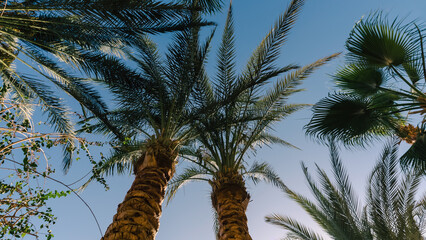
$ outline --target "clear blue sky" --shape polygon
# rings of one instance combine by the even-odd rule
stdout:
[[[344,43],[353,25],[363,16],[375,10],[382,10],[392,16],[398,16],[425,21],[426,0],[307,0],[302,12],[283,49],[279,64],[283,65],[294,63],[302,65],[308,64],[319,58],[338,52],[344,51]],[[269,162],[288,186],[298,192],[310,196],[300,166],[300,161],[305,161],[312,171],[315,163],[329,171],[328,152],[327,148],[312,141],[304,135],[302,129],[309,119],[312,112],[308,109],[297,113],[276,126],[277,135],[302,149],[301,151],[277,146],[263,149],[248,161],[259,160]],[[164,208],[157,240],[191,240],[195,239],[214,240],[212,210],[210,200],[210,186],[204,183],[193,183],[184,187],[171,203]],[[285,9],[290,0],[233,0],[235,19],[238,67],[244,66],[251,53],[271,27],[275,20]],[[315,225],[300,208],[277,189],[265,184],[254,185],[248,182],[248,189],[251,195],[251,200],[247,212],[250,232],[254,240],[277,240],[284,236],[283,230],[264,222],[264,216],[271,213],[281,213],[295,218],[308,225]],[[52,229],[57,240],[84,240],[101,239],[94,221],[85,206],[71,195],[67,198],[50,201],[58,220]],[[100,222],[103,233],[111,222],[117,206],[123,199],[133,179],[133,176],[114,176],[106,179],[112,190],[106,191],[97,183],[92,184],[82,193],[82,197],[89,203]],[[366,177],[379,154],[383,144],[378,142],[373,147],[358,151],[344,151],[342,155],[356,191],[363,201]],[[340,57],[317,72],[302,85],[307,90],[293,97],[290,102],[301,103],[314,103],[334,89],[329,77],[335,71],[337,66],[342,65],[344,58]],[[86,174],[89,166],[84,160],[75,163],[67,176],[56,175],[66,182],[71,182]],[[213,42],[219,43],[228,2],[221,14],[212,15],[212,20],[218,23],[218,29]],[[210,54],[210,64],[215,63],[216,43]],[[168,39],[164,36],[156,38],[163,45]],[[214,65],[210,65],[209,71],[213,73]],[[58,156],[51,156],[52,160]]]

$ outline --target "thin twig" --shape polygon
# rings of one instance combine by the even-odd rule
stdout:
[[[4,7],[1,14],[0,15],[1,18],[3,16],[5,9],[6,11],[7,3],[9,1],[6,0],[4,6]]]
[[[44,175],[35,170],[32,171],[37,174],[47,178],[64,186],[69,190],[72,192],[84,203],[91,213],[91,214],[95,220],[97,226],[102,238],[104,237],[99,223],[93,211],[86,201],[78,194],[71,188],[64,183],[51,177]],[[6,160],[19,165],[23,166],[24,165],[16,161],[9,159],[4,159]]]

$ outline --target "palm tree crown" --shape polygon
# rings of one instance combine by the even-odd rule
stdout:
[[[98,0],[93,1],[79,0],[27,0],[21,1],[6,1],[0,12],[0,74],[4,85],[10,88],[13,100],[20,104],[28,118],[36,101],[47,112],[50,121],[58,132],[74,134],[68,110],[64,102],[51,87],[57,87],[74,98],[82,106],[83,110],[96,116],[112,128],[106,119],[107,105],[93,85],[89,81],[65,69],[60,62],[65,63],[89,74],[99,74],[103,72],[101,62],[112,61],[108,55],[117,51],[125,44],[131,45],[137,39],[137,34],[156,33],[183,29],[191,25],[204,25],[208,22],[189,22],[187,17],[193,9],[182,5],[149,1],[136,1],[130,0],[120,1]],[[70,152],[65,151],[64,167],[69,168],[71,161]],[[17,70],[12,62],[20,63]],[[208,1],[217,4],[216,0]]]
[[[182,6],[173,4],[163,4],[150,1],[116,1],[98,0],[94,1],[74,0],[55,1],[41,0],[7,1],[0,13],[1,24],[0,59],[0,67],[4,84],[12,88],[15,94],[15,100],[24,104],[31,99],[38,99],[50,114],[50,118],[59,132],[71,132],[71,126],[67,117],[66,109],[50,88],[39,79],[46,79],[73,97],[85,107],[99,116],[106,113],[106,106],[96,91],[86,81],[67,72],[57,63],[56,58],[63,62],[79,67],[87,72],[96,72],[98,67],[97,61],[106,56],[98,50],[117,47],[125,43],[129,44],[135,40],[136,33],[154,33],[180,29],[188,25],[184,15],[190,12]],[[17,60],[37,73],[39,77],[35,78],[14,69],[11,65],[13,60]]]
[[[423,31],[413,22],[406,25],[397,20],[390,23],[380,14],[375,14],[359,21],[352,30],[346,44],[347,52],[347,64],[334,75],[333,79],[341,91],[330,95],[317,103],[313,109],[314,114],[310,122],[306,127],[307,133],[323,140],[331,138],[343,142],[346,146],[357,145],[367,145],[374,139],[386,135],[395,134],[413,146],[401,157],[401,163],[405,166],[411,166],[416,168],[420,171],[426,172],[425,131],[425,94],[422,90],[426,80],[426,69],[423,45]]]
[[[201,108],[197,103],[204,79],[204,64],[211,37],[204,43],[200,44],[198,33],[200,27],[194,27],[175,34],[173,43],[169,48],[166,57],[162,59],[155,44],[147,37],[140,34],[138,40],[133,43],[131,47],[123,48],[123,52],[130,61],[126,62],[113,58],[99,62],[102,66],[99,81],[106,83],[116,98],[118,109],[107,114],[107,122],[99,118],[89,118],[100,121],[86,129],[114,135],[117,143],[111,156],[103,162],[99,169],[100,174],[124,173],[133,170],[135,179],[123,202],[119,207],[112,223],[105,234],[105,239],[111,240],[116,239],[131,238],[147,240],[154,239],[159,227],[159,217],[167,183],[174,174],[177,155],[181,146],[194,138],[194,130],[188,125],[207,111],[211,111],[215,107]],[[198,22],[199,14],[193,11],[188,22]]]
[[[361,208],[349,181],[347,172],[342,165],[334,143],[330,148],[332,168],[335,179],[335,183],[329,178],[325,172],[317,166],[320,185],[316,184],[302,162],[302,167],[310,188],[316,200],[314,202],[286,187],[285,191],[290,198],[294,200],[310,215],[331,238],[338,240],[358,239],[367,240],[380,240],[384,239],[395,240],[425,240],[424,232],[425,228],[424,220],[426,216],[426,197],[416,200],[416,194],[422,177],[414,172],[403,173],[401,178],[398,170],[397,143],[387,145],[368,179],[367,198],[366,206]],[[289,231],[286,239],[306,239],[317,240],[326,239],[297,221],[288,217],[274,214],[266,217],[266,221],[284,228]]]
[[[296,87],[317,68],[337,55],[333,55],[301,68],[291,65],[280,67],[273,66],[279,55],[279,48],[284,42],[299,13],[304,1],[292,1],[286,11],[254,52],[243,72],[237,75],[235,69],[235,62],[234,33],[232,13],[232,8],[229,9],[228,15],[218,54],[217,74],[214,81],[203,80],[203,93],[200,97],[198,105],[209,106],[216,102],[226,102],[214,112],[209,112],[190,124],[197,134],[195,145],[183,148],[181,154],[195,165],[184,170],[185,171],[170,182],[168,193],[170,199],[182,185],[192,180],[201,180],[208,181],[212,187],[212,203],[218,214],[220,227],[219,233],[220,239],[228,239],[224,236],[249,238],[247,228],[245,233],[225,233],[233,227],[220,225],[226,221],[222,218],[220,210],[221,193],[231,185],[235,186],[234,192],[241,190],[241,196],[228,195],[228,198],[238,199],[242,205],[241,219],[236,221],[246,222],[245,212],[248,202],[249,196],[245,189],[245,176],[256,182],[264,180],[278,186],[282,184],[277,174],[265,163],[254,163],[250,168],[246,159],[247,151],[255,149],[257,145],[275,143],[292,146],[287,142],[271,134],[272,125],[307,105],[304,104],[286,104],[288,97],[294,93],[302,91]],[[265,84],[274,78],[285,73],[289,73],[274,83],[266,93],[261,93],[267,88]],[[256,79],[258,83],[235,95],[235,91],[241,88]],[[244,228],[245,222],[238,227]],[[237,236],[229,234],[243,234]]]

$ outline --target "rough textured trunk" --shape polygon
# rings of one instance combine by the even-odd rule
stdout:
[[[213,189],[211,197],[213,206],[217,212],[219,227],[218,238],[221,240],[250,240],[252,239],[249,234],[247,223],[246,211],[250,197],[246,190],[244,181],[241,175],[236,172],[229,172],[229,173],[216,176],[210,183]]]
[[[175,170],[174,166],[177,155],[173,148],[167,147],[156,146],[149,148],[146,153],[144,159],[135,165],[135,179],[130,189],[127,193],[122,203],[118,205],[117,213],[113,218],[112,224],[108,228],[102,240],[154,240],[159,227],[159,221],[162,211],[162,203],[164,199],[165,192],[168,181],[172,178]]]

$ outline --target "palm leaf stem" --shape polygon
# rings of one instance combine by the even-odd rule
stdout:
[[[391,89],[382,87],[378,87],[378,89],[383,91],[392,93],[406,97],[414,100],[418,98],[418,96],[414,95],[410,92],[410,94],[406,93]]]
[[[410,106],[415,106],[422,107],[418,105],[422,103],[414,102],[415,103],[411,102],[408,102],[410,103],[405,103],[393,104],[389,106],[383,106],[373,107],[370,109],[382,109],[391,107],[395,107]]]
[[[201,164],[199,164],[199,162],[190,158],[191,157],[180,156],[183,158],[195,164],[200,167],[201,167],[212,174],[213,175],[215,171],[214,171],[207,167]],[[207,163],[216,170],[218,170],[216,166],[208,161],[203,161],[203,163]]]
[[[416,92],[421,96],[424,97],[426,97],[426,96],[423,92],[418,89],[411,83],[402,76],[396,68],[392,65],[390,65],[390,67],[402,80]]]
[[[417,25],[418,24],[414,24],[419,35],[419,39],[421,52],[422,68],[423,72],[423,76],[426,82],[426,63],[424,51],[423,38],[423,37],[419,28]]]
[[[244,118],[246,115],[248,110],[249,104],[250,103],[253,96],[254,89],[255,87],[254,86],[249,89],[249,90],[246,102],[242,115]],[[239,124],[237,130],[237,134],[233,135],[233,142],[238,142],[240,141],[236,138],[241,138],[243,134],[246,127],[247,127],[246,124]],[[244,154],[246,151],[247,150],[242,150],[237,160],[235,165],[237,170],[243,159]],[[236,154],[237,148],[233,148],[234,154]],[[249,144],[246,144],[244,149],[248,149],[249,145],[248,147]],[[255,130],[251,131],[254,132],[254,131]]]
[[[419,107],[408,107],[404,108],[397,110],[386,113],[383,114],[385,115],[392,115],[394,114],[408,111],[415,110],[419,109]]]

